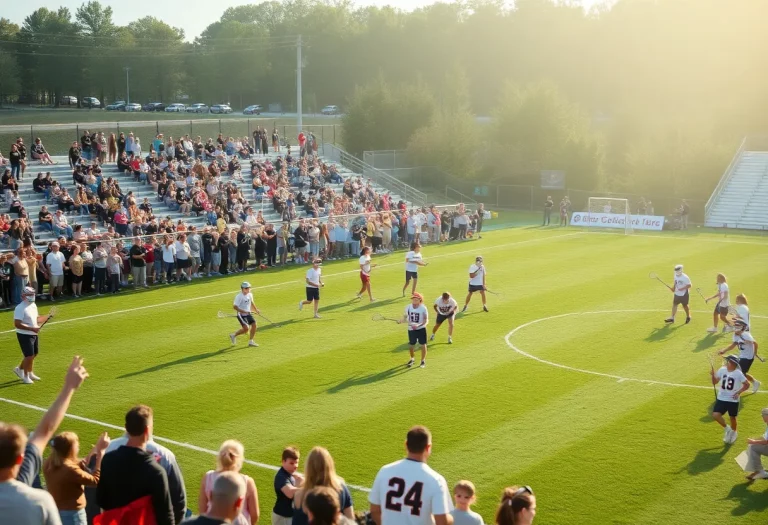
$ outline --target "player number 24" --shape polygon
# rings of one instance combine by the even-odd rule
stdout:
[[[410,507],[411,514],[415,516],[419,516],[422,505],[422,500],[423,482],[417,482],[406,492],[406,483],[402,478],[396,477],[389,480],[388,485],[392,489],[387,492],[385,507],[392,511],[401,512],[403,505]],[[402,503],[398,501],[405,494]]]

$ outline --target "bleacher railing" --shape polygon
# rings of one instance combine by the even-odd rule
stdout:
[[[332,144],[325,143],[321,145],[320,154],[325,157],[366,178],[370,178],[374,183],[383,188],[396,193],[405,201],[417,205],[427,205],[427,194],[368,164],[338,147]]]
[[[709,217],[711,209],[717,201],[717,199],[724,189],[731,178],[734,172],[740,158],[745,150],[745,147],[747,143],[747,137],[744,137],[740,145],[731,161],[710,197],[705,205],[705,221]]]

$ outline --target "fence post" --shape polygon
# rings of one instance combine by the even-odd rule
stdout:
[[[220,135],[222,133],[221,120],[221,119],[218,120],[219,127],[219,131]]]
[[[333,127],[333,144],[336,144],[336,124],[334,124]]]
[[[76,124],[76,135],[75,140],[79,141],[80,134],[79,133],[79,124]]]
[[[193,123],[191,119],[190,121],[190,138],[193,139],[193,133],[194,135],[193,128]],[[201,139],[202,141],[202,138]]]
[[[248,140],[250,143],[251,136],[252,138],[251,127],[251,119],[249,118],[247,119],[248,133]]]
[[[156,136],[160,134],[159,127],[159,121],[156,121]]]
[[[30,160],[31,158],[31,148],[33,147],[34,143],[34,134],[33,125],[30,125],[30,143],[29,141],[30,147]]]
[[[120,130],[120,125],[119,120],[117,123],[116,121],[117,133],[116,140],[118,136],[119,138]]]
[[[530,188],[531,192],[530,205],[530,210],[533,211],[534,207],[534,188],[532,185]]]

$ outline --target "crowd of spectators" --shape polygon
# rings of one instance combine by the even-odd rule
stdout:
[[[75,357],[68,369],[62,390],[31,435],[18,425],[0,421],[0,518],[6,523],[17,525],[86,525],[95,519],[115,525],[158,524],[255,525],[261,518],[258,490],[253,478],[241,472],[244,461],[244,446],[236,440],[227,440],[220,447],[214,468],[205,473],[200,481],[196,517],[188,506],[182,471],[173,452],[153,441],[154,421],[152,408],[144,405],[135,406],[125,414],[125,434],[113,440],[104,432],[89,452],[83,453],[78,435],[69,431],[57,432],[74,395],[89,376],[80,357]],[[345,482],[336,472],[333,457],[327,449],[317,446],[308,453],[302,475],[299,449],[289,446],[283,450],[273,486],[275,502],[271,512],[271,525],[380,525],[384,522],[447,525],[483,525],[482,517],[470,509],[476,498],[474,484],[463,479],[454,485],[453,505],[445,479],[427,465],[432,451],[432,435],[423,425],[409,429],[406,439],[406,459],[382,467],[369,494],[370,513],[354,513],[352,494]],[[536,498],[531,488],[514,486],[504,489],[495,517],[496,525],[530,525],[536,514]],[[402,486],[394,498],[402,503],[393,504],[391,473],[397,473]],[[404,495],[406,484],[424,486],[423,490]],[[418,508],[420,517],[414,521],[407,507]],[[50,452],[44,461],[43,456],[50,445]]]
[[[48,203],[40,208],[35,224],[23,206],[16,177],[23,177],[25,164],[6,168],[2,176],[3,202],[9,213],[0,215],[0,247],[11,251],[0,255],[0,305],[20,302],[20,291],[28,284],[43,294],[46,282],[51,300],[66,295],[117,293],[126,286],[143,287],[294,263],[305,264],[317,257],[329,260],[358,257],[362,246],[371,246],[373,253],[388,253],[417,241],[423,244],[468,238],[481,231],[486,212],[481,204],[473,211],[463,206],[410,208],[405,201],[394,202],[390,193],[377,191],[371,180],[357,176],[344,179],[335,165],[323,162],[317,154],[317,142],[312,134],[300,135],[296,158],[287,144],[284,156],[265,157],[267,130],[257,129],[252,142],[246,137],[191,138],[187,135],[176,139],[158,133],[144,156],[140,142],[131,132],[117,136],[85,131],[79,141],[73,142],[68,155],[72,174],[71,191],[49,173],[38,173],[32,182],[32,190]],[[139,197],[121,188],[119,176],[108,176],[101,166],[115,161],[119,171],[152,188],[153,197]],[[36,242],[36,228],[53,234],[56,240],[41,248]],[[278,223],[264,220],[265,207],[281,217]],[[205,217],[202,229],[188,223],[187,216]],[[183,216],[175,220],[158,209],[177,211]],[[12,146],[12,151],[25,151],[21,137]],[[273,131],[273,148],[280,149],[278,134]]]

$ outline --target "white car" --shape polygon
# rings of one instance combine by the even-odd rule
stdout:
[[[338,106],[334,105],[328,105],[321,109],[321,114],[326,115],[337,115],[339,114],[339,110]]]
[[[126,112],[137,112],[142,111],[142,108],[140,104],[136,103],[128,103],[130,104],[126,104],[125,109]]]
[[[209,108],[206,104],[200,103],[196,103],[189,106],[187,107],[186,111],[188,112],[201,113],[205,113],[209,112]]]
[[[210,107],[210,113],[214,113],[218,114],[221,113],[225,114],[232,113],[232,108],[227,104],[218,104]]]
[[[179,103],[174,103],[167,106],[166,107],[164,111],[167,112],[185,112],[187,107],[183,104]]]
[[[94,97],[84,97],[82,100],[82,107],[96,108],[101,107],[101,103],[99,99]]]

